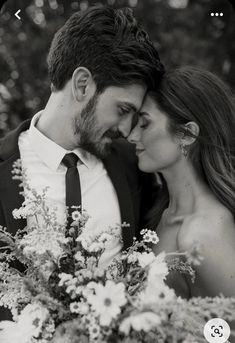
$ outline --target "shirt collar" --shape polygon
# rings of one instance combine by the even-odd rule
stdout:
[[[84,153],[83,149],[77,148],[72,151],[68,151],[47,137],[38,130],[36,126],[37,122],[39,118],[43,111],[40,111],[33,117],[30,125],[29,132],[29,137],[30,143],[32,148],[38,156],[51,170],[56,171],[60,165],[63,158],[65,154],[73,152],[78,156],[81,161],[88,169],[92,169],[96,165],[98,161],[95,156],[94,156],[89,153]]]

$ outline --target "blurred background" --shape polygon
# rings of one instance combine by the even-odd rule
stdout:
[[[147,31],[158,49],[161,59],[167,68],[172,68],[183,65],[191,65],[200,66],[217,74],[235,90],[235,13],[229,0],[105,0],[101,1],[83,0],[8,0],[1,12],[0,19],[0,136],[4,135],[7,131],[17,126],[19,122],[30,117],[45,106],[50,93],[50,85],[48,80],[46,59],[51,40],[55,32],[71,14],[79,10],[86,10],[90,5],[105,4],[119,8],[125,6],[132,7],[135,15]],[[17,19],[13,14],[20,8],[21,21]],[[223,16],[211,16],[211,12],[223,13]]]

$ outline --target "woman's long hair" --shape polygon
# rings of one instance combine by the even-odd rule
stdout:
[[[210,72],[191,67],[184,67],[168,73],[164,76],[159,87],[156,91],[150,93],[151,98],[155,101],[158,107],[166,114],[169,119],[169,131],[175,134],[181,133],[192,136],[191,132],[185,128],[185,124],[191,121],[196,122],[200,128],[200,132],[195,142],[190,148],[188,156],[197,173],[201,175],[219,201],[235,215],[235,100],[231,90],[216,76]],[[150,226],[156,227],[160,219],[164,209],[167,207],[169,200],[166,184],[163,179],[163,186],[155,205],[148,215],[148,222]]]

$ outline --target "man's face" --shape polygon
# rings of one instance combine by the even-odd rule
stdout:
[[[89,101],[86,106],[81,112],[78,118],[75,118],[74,125],[74,129],[75,137],[78,137],[77,145],[99,158],[105,158],[109,152],[111,144],[113,139],[121,137],[127,137],[130,132],[134,115],[138,112],[142,104],[146,91],[146,87],[136,84],[123,87],[117,87],[113,86],[106,88],[104,92],[98,96],[97,92]]]

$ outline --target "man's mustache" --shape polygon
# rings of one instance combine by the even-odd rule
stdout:
[[[121,132],[119,131],[108,130],[105,134],[104,136],[109,138],[114,139],[122,138],[123,136]]]

